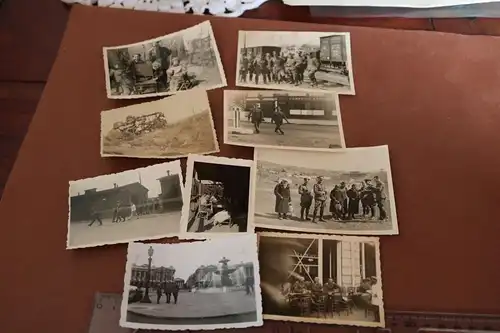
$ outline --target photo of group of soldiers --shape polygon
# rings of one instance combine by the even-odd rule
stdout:
[[[239,81],[242,83],[253,83],[257,85],[260,83],[267,84],[280,84],[285,83],[297,86],[301,85],[306,82],[313,87],[317,86],[316,72],[320,69],[320,62],[318,52],[306,52],[301,50],[293,51],[282,51],[274,50],[263,53],[254,52],[253,49],[242,48],[241,51],[239,67]]]
[[[377,277],[368,277],[363,279],[358,287],[351,287],[347,288],[339,285],[331,278],[324,284],[321,283],[319,277],[315,277],[313,282],[307,281],[302,275],[298,275],[293,278],[293,283],[287,282],[282,285],[281,292],[285,298],[291,314],[300,316],[303,315],[308,316],[315,312],[324,316],[344,313],[349,315],[356,310],[372,310],[375,315],[374,321],[379,321],[377,306],[371,303],[373,288],[378,282]]]
[[[300,217],[301,221],[310,221],[314,223],[325,222],[325,210],[329,200],[329,211],[331,215],[330,219],[341,222],[345,222],[359,220],[366,221],[373,220],[386,221],[388,217],[385,206],[387,196],[384,182],[377,175],[370,179],[365,179],[359,183],[347,184],[344,180],[337,184],[329,191],[323,183],[323,177],[319,175],[316,179],[316,183],[311,186],[309,177],[303,177],[303,182],[298,188],[298,193],[300,200]],[[276,198],[275,209],[279,219],[289,219],[293,214],[292,195],[290,187],[290,181],[282,178],[274,188],[274,194]],[[309,216],[312,206],[312,220]]]
[[[155,41],[150,47],[144,45],[142,52],[137,52],[129,48],[108,50],[108,59],[114,59],[109,68],[109,77],[112,94],[117,95],[130,95],[154,93],[171,92],[188,89],[195,85],[195,80],[188,74],[187,63],[181,59],[182,53],[175,49],[164,46],[161,41]]]

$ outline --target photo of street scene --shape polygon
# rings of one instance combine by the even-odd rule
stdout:
[[[329,324],[351,325],[373,327],[384,327],[384,311],[379,248],[378,238],[318,235],[308,234],[259,233],[259,257],[264,319]]]
[[[160,238],[177,235],[180,231],[180,222],[183,203],[182,174],[179,160],[170,162],[158,164],[143,168],[69,182],[69,214],[67,248],[70,249],[120,243],[139,240]]]
[[[398,234],[398,228],[388,148],[384,146],[357,148],[334,152],[301,151],[261,148],[255,148],[254,157],[257,165],[254,180],[254,220],[255,226],[264,228],[306,232],[368,235],[373,234],[383,235]]]
[[[345,144],[340,113],[338,95],[332,94],[310,92],[246,90],[224,90],[224,143],[234,145],[257,147],[269,147],[289,149],[300,148],[325,150],[345,147]]]
[[[191,153],[208,154],[218,152],[219,147],[215,131],[210,107],[206,91],[195,89],[188,92],[151,102],[138,104],[101,112],[101,156],[106,157],[115,156],[145,158],[176,158],[183,157]]]
[[[226,86],[226,80],[210,22],[206,21],[189,28],[161,37],[132,44],[104,48],[104,60],[106,75],[107,98],[116,99],[124,99],[171,95],[181,91],[197,88],[208,90]]]
[[[231,158],[197,155],[188,155],[184,200],[186,204],[183,209],[183,222],[182,230],[194,236],[204,237],[203,233],[218,234],[252,232],[254,227],[248,224],[249,213],[250,179],[252,172],[253,161]]]
[[[236,86],[270,89],[276,89],[302,91],[319,91],[351,95],[355,94],[352,65],[349,33],[290,31],[239,31],[238,39],[236,79]]]
[[[262,311],[258,262],[257,257],[257,238],[255,234],[240,234],[217,239],[189,243],[169,244],[153,244],[129,243],[120,321],[120,326],[139,329],[196,329],[237,328],[262,325]]]

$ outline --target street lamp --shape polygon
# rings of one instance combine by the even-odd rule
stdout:
[[[151,301],[149,295],[149,289],[151,277],[151,269],[152,257],[154,253],[154,249],[151,245],[148,250],[148,269],[146,278],[146,282],[145,291],[142,299],[140,303],[151,303]]]

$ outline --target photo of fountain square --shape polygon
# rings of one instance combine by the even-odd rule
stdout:
[[[245,323],[257,322],[257,311],[255,291],[254,264],[250,261],[241,260],[233,262],[230,255],[221,257],[203,265],[199,265],[188,275],[184,278],[178,277],[176,267],[162,262],[155,262],[155,249],[147,244],[132,244],[142,246],[147,252],[147,263],[132,263],[128,295],[127,322],[170,326],[175,325],[199,325]],[[185,251],[184,257],[196,255],[195,251]],[[175,256],[181,260],[189,261],[179,254]],[[155,244],[155,248],[166,245]],[[187,267],[187,262],[182,265]],[[185,246],[190,244],[181,244]]]

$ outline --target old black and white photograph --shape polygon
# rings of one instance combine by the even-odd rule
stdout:
[[[101,112],[101,156],[106,157],[165,158],[177,158],[186,156],[190,154],[208,154],[218,152],[219,146],[216,135],[211,111],[206,91],[199,89],[195,89],[187,92],[151,102],[133,105]]]
[[[236,86],[257,88],[302,91],[319,91],[349,95],[355,94],[350,45],[350,33],[291,31],[239,31],[236,77]]]
[[[182,91],[198,88],[209,90],[226,86],[226,80],[224,72],[210,22],[206,21],[189,28],[157,38],[127,45],[108,47],[103,48],[106,85],[108,98],[115,99],[125,99],[172,95]]]
[[[375,235],[389,235],[398,234],[397,218],[388,147],[384,146],[362,148],[353,148],[337,151],[305,151],[259,148],[255,148],[254,157],[256,165],[253,181],[254,223],[256,227],[272,229],[320,233]]]
[[[251,176],[253,172],[253,161],[241,159],[221,157],[196,155],[188,155],[184,196],[184,203],[182,221],[182,231],[189,233],[189,237],[203,238],[231,233],[254,232],[253,224],[249,223],[249,219],[251,207],[250,199],[251,187]]]
[[[385,327],[379,244],[377,237],[332,236],[328,235],[272,233],[259,233],[259,257],[264,319],[326,324],[350,325],[372,327]]]
[[[339,99],[337,94],[325,93],[264,90],[224,90],[224,143],[240,146],[319,150],[345,148],[345,144],[339,106]]]
[[[132,170],[69,182],[69,210],[67,244],[68,249],[89,247],[149,239],[155,239],[178,235],[180,231],[180,224],[183,202],[182,174],[179,160],[163,163]]]
[[[262,326],[262,304],[257,253],[257,234],[234,234],[227,237],[209,240],[175,244],[157,244],[129,243],[120,320],[120,326],[138,329],[191,330],[230,328],[241,328],[253,326]]]

